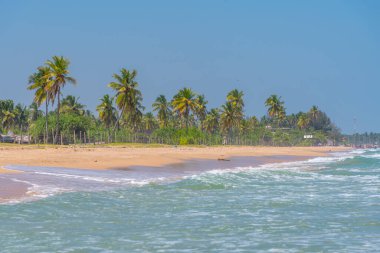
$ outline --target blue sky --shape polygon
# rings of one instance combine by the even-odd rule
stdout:
[[[227,92],[235,87],[245,92],[246,114],[260,116],[265,114],[264,100],[271,94],[278,94],[284,99],[288,113],[306,110],[315,104],[325,111],[345,133],[353,132],[353,119],[357,118],[357,130],[380,132],[379,102],[380,86],[379,68],[380,64],[380,1],[363,0],[275,1],[177,1],[173,0],[151,1],[80,1],[70,0],[62,1],[32,0],[24,1],[0,0],[0,99],[10,98],[28,105],[32,100],[33,94],[25,89],[28,77],[40,65],[53,55],[62,55],[70,59],[72,75],[77,79],[78,85],[74,87],[66,86],[64,95],[71,94],[79,96],[81,102],[87,104],[89,109],[94,111],[101,95],[113,92],[105,85],[112,80],[112,75],[124,67],[138,70],[138,78],[147,110],[158,95],[163,94],[171,98],[178,89],[187,86],[192,87],[196,92],[205,94],[210,107],[217,107],[224,103]]]

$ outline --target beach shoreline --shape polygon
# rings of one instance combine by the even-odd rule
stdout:
[[[194,159],[209,159],[213,160],[227,158],[234,156],[276,156],[285,155],[314,157],[323,156],[328,156],[330,152],[339,152],[352,149],[347,147],[268,147],[244,146],[220,146],[202,147],[180,146],[162,146],[154,147],[141,145],[137,147],[128,145],[122,146],[50,146],[46,147],[42,146],[15,145],[13,146],[0,146],[0,173],[10,173],[6,166],[13,165],[55,167],[83,169],[105,169],[126,168],[132,166],[146,166],[157,167],[175,163],[180,163]]]
[[[22,199],[29,196],[29,185],[22,182],[13,181],[9,180],[11,174],[16,173],[23,173],[17,170],[17,166],[41,167],[62,170],[68,169],[113,170],[125,170],[126,173],[132,169],[136,173],[147,173],[145,168],[150,168],[150,171],[156,171],[161,170],[182,172],[192,166],[196,167],[203,164],[206,169],[196,172],[201,172],[219,167],[238,166],[257,166],[265,164],[306,160],[315,157],[320,157],[329,156],[331,152],[344,152],[350,148],[336,147],[229,147],[224,146],[220,147],[151,147],[87,147],[83,146],[73,147],[46,147],[10,146],[0,148],[0,181],[1,187],[0,202],[8,202],[14,200]]]

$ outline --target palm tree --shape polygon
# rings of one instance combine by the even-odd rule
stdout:
[[[127,119],[134,129],[135,128],[142,115],[141,111],[145,109],[144,108],[141,103],[142,101],[142,94],[138,88],[138,84],[135,80],[137,74],[137,70],[129,71],[125,68],[121,68],[120,75],[116,74],[112,75],[116,81],[108,84],[109,87],[116,91],[116,105],[121,111],[119,118],[123,117]]]
[[[112,98],[107,94],[108,95],[104,95],[103,98],[99,99],[101,100],[101,104],[98,105],[96,109],[97,110],[99,114],[99,118],[105,125],[107,129],[110,129],[111,125],[116,122],[117,118],[117,113],[116,109],[113,105],[113,98]]]
[[[171,114],[170,105],[170,103],[169,103],[164,95],[159,95],[161,96],[158,96],[152,106],[153,107],[153,111],[157,111],[157,113],[158,119],[160,123],[160,127],[166,127],[168,126],[168,122]]]
[[[3,115],[2,114],[3,111],[12,111],[14,108],[14,104],[13,100],[7,99],[9,100],[0,100],[0,119]]]
[[[227,100],[225,108],[227,108],[232,110],[234,110],[229,113],[234,117],[233,121],[233,125],[232,127],[237,129],[238,131],[238,128],[242,122],[244,116],[243,111],[244,106],[244,102],[243,98],[244,94],[243,92],[236,89],[235,89],[228,92],[226,100]],[[233,130],[232,128],[231,131]]]
[[[219,126],[220,114],[218,109],[213,108],[210,111],[206,116],[204,123],[204,127],[207,132],[210,133],[215,133],[217,130]]]
[[[148,132],[152,132],[153,130],[157,128],[157,122],[153,114],[154,113],[149,112],[145,114],[143,118],[143,124],[144,130]]]
[[[287,116],[286,119],[290,128],[295,128],[297,125],[297,120],[298,120],[297,116],[293,113],[293,114]]]
[[[22,106],[21,104],[17,104],[14,111],[15,117],[15,123],[17,124],[20,131],[21,138],[20,139],[20,145],[22,142],[23,138],[23,134],[24,126],[26,126],[28,122],[28,118],[29,112],[26,106]]]
[[[281,101],[281,97],[279,97],[276,95],[271,95],[265,102],[265,104],[268,108],[268,115],[272,118],[276,119],[277,121],[278,127],[280,122],[280,121],[284,119],[286,115],[283,101]]]
[[[73,77],[69,76],[69,72],[68,68],[70,63],[70,61],[62,56],[58,57],[59,56],[53,56],[52,59],[47,61],[46,64],[50,69],[50,71],[48,75],[49,81],[46,89],[52,97],[52,102],[54,103],[55,98],[58,98],[57,104],[56,121],[57,119],[56,132],[56,143],[58,143],[58,138],[60,131],[60,126],[59,122],[60,110],[61,103],[60,102],[61,91],[67,83],[76,84],[76,80]]]
[[[0,100],[0,123],[2,123],[4,117],[4,113],[7,112],[5,111],[12,112],[14,108],[14,104],[13,100]]]
[[[312,120],[316,120],[318,117],[319,111],[318,107],[314,105],[314,107],[313,105],[309,111],[309,115],[310,114]]]
[[[241,120],[242,124],[241,123],[240,130],[244,133],[250,133],[248,132],[253,131],[258,124],[258,119],[254,116]]]
[[[2,119],[2,125],[4,129],[9,131],[13,125],[14,125],[16,116],[14,112],[6,110],[2,111],[3,116]]]
[[[231,91],[227,94],[227,102],[229,102],[231,103],[233,107],[240,109],[238,110],[243,110],[244,106],[244,102],[243,98],[244,94],[243,91],[240,91],[236,89],[235,89]]]
[[[29,77],[29,84],[28,89],[31,90],[35,90],[35,91],[34,101],[39,108],[44,101],[45,103],[45,141],[44,139],[45,145],[48,141],[48,107],[49,103],[53,98],[51,93],[47,90],[47,86],[50,80],[49,81],[50,68],[46,66],[41,66],[43,67],[39,67],[37,72],[33,74]]]
[[[84,109],[85,107],[83,104],[79,103],[79,97],[71,96],[73,95],[69,95],[62,99],[61,104],[61,112],[64,113],[74,113],[80,115],[84,115],[85,111]]]
[[[305,115],[304,113],[300,115],[297,122],[297,126],[301,129],[305,129],[308,125],[310,121],[306,114]]]
[[[203,130],[203,123],[205,119],[207,114],[207,110],[206,106],[208,102],[205,98],[205,96],[203,95],[198,95],[196,98],[196,103],[197,105],[195,109],[195,113],[199,121],[200,121],[200,125]]]
[[[222,130],[225,132],[229,132],[230,134],[233,130],[235,128],[240,125],[241,116],[242,116],[236,109],[236,107],[230,102],[226,102],[223,106],[222,104],[221,124]]]
[[[39,111],[39,107],[37,103],[36,102],[32,102],[32,103],[29,107],[29,123],[36,121],[37,119],[43,116],[43,113],[40,109]]]
[[[172,102],[173,110],[178,113],[179,116],[184,118],[185,119],[186,129],[188,129],[189,123],[189,116],[191,112],[191,111],[195,112],[198,106],[196,98],[196,94],[189,88],[183,88],[174,96]]]

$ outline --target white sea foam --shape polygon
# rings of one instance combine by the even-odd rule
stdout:
[[[350,152],[350,153],[355,154],[362,154],[370,150],[362,149],[356,149],[351,151]]]
[[[326,157],[317,157],[313,158],[303,161],[298,161],[275,163],[270,163],[262,165],[256,166],[239,167],[235,167],[227,169],[214,169],[203,173],[199,175],[193,175],[184,178],[197,178],[198,176],[209,175],[219,175],[231,173],[239,173],[243,172],[247,173],[257,171],[270,171],[279,170],[284,171],[288,170],[301,172],[313,170],[313,171],[318,170],[325,169],[327,165],[338,162],[344,161],[356,157],[351,152],[347,153],[335,153],[334,156]]]
[[[8,204],[12,204],[46,198],[52,196],[62,193],[84,191],[99,191],[116,189],[129,186],[140,187],[152,183],[164,182],[167,178],[163,177],[145,178],[141,178],[125,177],[124,173],[116,171],[100,171],[60,169],[51,168],[25,167],[22,166],[14,168],[11,169],[17,169],[25,173],[16,174],[2,175],[12,181],[22,183],[27,185],[28,189],[24,197],[7,201]]]
[[[62,187],[57,187],[56,185],[46,184],[39,184],[24,180],[17,179],[15,178],[10,179],[15,182],[18,182],[23,183],[29,185],[28,190],[25,196],[19,199],[9,201],[9,203],[17,203],[30,200],[33,200],[45,198],[58,194],[66,192],[74,191],[74,189]]]
[[[380,155],[378,152],[377,154],[363,155],[360,156],[366,158],[371,158],[380,159]]]
[[[16,174],[12,180],[28,184],[29,187],[27,195],[32,199],[39,199],[65,192],[80,191],[95,191],[113,189],[118,187],[135,186],[143,186],[152,183],[172,182],[179,179],[199,179],[206,180],[208,176],[217,175],[221,178],[213,177],[210,182],[215,183],[221,183],[227,176],[229,180],[244,181],[244,177],[236,174],[243,172],[251,174],[260,171],[293,171],[298,173],[302,173],[324,169],[330,164],[347,160],[359,156],[367,156],[373,158],[380,158],[380,154],[374,154],[364,155],[363,150],[355,150],[345,153],[336,153],[329,157],[318,157],[303,161],[298,161],[278,163],[272,163],[256,166],[238,167],[209,170],[200,174],[185,176],[180,176],[170,175],[166,177],[141,178],[127,177],[124,172],[116,171],[93,171],[45,168],[20,167],[12,168],[21,170],[27,173]],[[283,180],[286,176],[282,175],[278,180]],[[265,174],[260,175],[265,177]]]

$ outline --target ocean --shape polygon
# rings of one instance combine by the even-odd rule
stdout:
[[[330,157],[313,158],[306,161],[300,161],[255,165],[244,164],[224,163],[224,168],[182,172],[179,168],[174,174],[170,168],[153,175],[146,167],[143,174],[137,170],[91,171],[25,167],[12,167],[27,173],[2,176],[30,184],[31,196],[23,200],[0,204],[0,253],[25,252],[225,252],[380,252],[380,150],[356,150],[348,152],[334,154]]]

